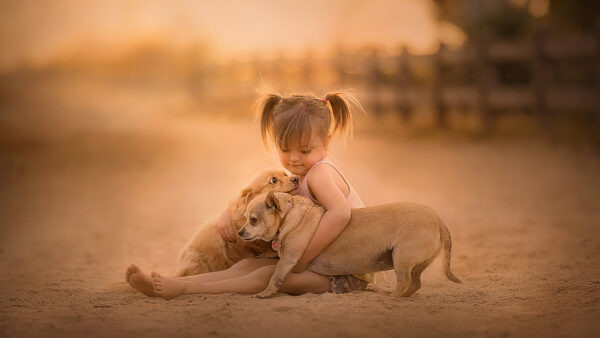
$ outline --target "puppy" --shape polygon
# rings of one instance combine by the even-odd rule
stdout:
[[[351,220],[343,231],[307,268],[311,271],[325,275],[342,275],[380,271],[394,268],[397,276],[397,285],[393,297],[409,297],[421,287],[420,274],[438,255],[443,248],[444,272],[447,278],[457,283],[462,283],[450,270],[451,238],[446,226],[432,209],[422,205],[410,203],[394,203],[351,210]],[[279,287],[303,253],[312,237],[325,210],[308,199],[283,193],[275,193],[269,192],[258,196],[249,203],[247,213],[247,222],[238,233],[242,239],[249,241],[256,240],[271,241],[280,258],[267,288],[255,296],[265,298],[277,293]]]
[[[272,249],[270,243],[262,241],[248,242],[241,241],[231,242],[224,241],[219,233],[217,220],[212,220],[200,226],[193,236],[181,251],[178,267],[175,276],[186,276],[227,269],[243,258],[248,258],[260,256],[265,257],[278,257]],[[267,169],[257,174],[252,180],[249,186],[243,190],[236,199],[230,202],[228,209],[236,233],[245,223],[245,213],[248,202],[261,193],[272,192],[293,192],[298,186],[298,177],[287,176],[283,170]]]

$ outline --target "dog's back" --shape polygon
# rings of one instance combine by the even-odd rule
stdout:
[[[396,247],[401,246],[405,248],[410,246],[417,255],[426,257],[437,256],[441,247],[440,236],[441,226],[445,227],[435,212],[430,208],[422,205],[411,203],[393,203],[357,209],[352,209],[352,218],[344,230],[328,248],[312,261],[308,268],[312,271],[327,275],[342,275],[356,273],[365,273],[385,270],[394,268],[393,254]]]

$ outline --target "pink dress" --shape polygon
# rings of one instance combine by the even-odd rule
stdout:
[[[308,187],[308,177],[312,168],[318,165],[325,164],[334,168],[341,176],[349,188],[349,192],[346,198],[351,209],[366,207],[361,198],[341,172],[330,159],[326,157],[322,160],[317,162],[310,167],[300,184],[297,195],[311,199],[315,203],[319,205],[321,204],[312,196]],[[360,274],[336,276],[330,276],[329,278],[331,282],[331,292],[336,293],[344,293],[359,290],[364,290],[366,287],[368,282],[374,282],[374,277],[372,273],[367,274]]]

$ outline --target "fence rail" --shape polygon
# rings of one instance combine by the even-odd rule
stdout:
[[[488,133],[495,128],[495,111],[499,109],[517,109],[525,107],[536,112],[541,128],[547,129],[551,126],[552,111],[569,109],[588,109],[595,112],[597,120],[600,120],[600,36],[550,37],[543,31],[539,31],[532,39],[521,41],[475,41],[461,50],[451,51],[441,45],[438,53],[432,56],[431,65],[433,70],[432,99],[437,118],[437,124],[443,127],[447,125],[449,107],[455,106],[469,106],[475,108],[481,115],[481,128]],[[570,67],[572,72],[580,73],[579,77],[592,78],[591,84],[561,84],[554,81],[555,68],[565,64]],[[513,72],[521,70],[521,79],[512,84],[499,82],[501,72]],[[462,84],[453,84],[449,78],[455,68],[462,68],[468,79]],[[411,95],[399,93],[400,106],[406,110],[420,103],[410,99]],[[418,57],[402,55],[398,57],[405,70],[398,73],[410,73],[410,61]],[[404,85],[398,87],[400,91],[409,91],[408,86]],[[400,74],[399,78],[405,78],[406,74]],[[379,102],[373,107],[382,107]]]
[[[448,127],[450,110],[457,107],[478,111],[481,129],[488,133],[495,128],[498,110],[525,110],[533,112],[543,130],[551,128],[553,113],[561,110],[584,109],[595,113],[600,130],[600,25],[594,34],[571,36],[552,36],[545,30],[538,31],[531,38],[517,41],[476,40],[458,50],[452,50],[441,44],[437,54],[418,56],[409,54],[405,48],[396,55],[381,56],[375,51],[369,54],[347,54],[340,52],[328,60],[320,60],[309,57],[299,60],[280,59],[268,61],[260,61],[226,66],[224,71],[230,74],[233,67],[238,71],[246,67],[250,74],[259,74],[269,81],[278,84],[291,81],[292,85],[300,83],[310,88],[328,87],[322,82],[358,89],[366,106],[376,115],[392,111],[398,112],[408,123],[422,105],[433,108],[437,126]],[[249,83],[256,81],[257,76],[246,77]]]

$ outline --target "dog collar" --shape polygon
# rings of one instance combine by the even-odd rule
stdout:
[[[271,242],[271,246],[273,250],[277,251],[281,249],[281,241],[279,238],[280,231],[278,230],[274,238]],[[289,201],[288,206],[288,208],[285,216],[282,218],[280,226],[284,223],[287,216],[292,207],[293,206],[291,201]]]
[[[271,245],[272,249],[276,251],[280,250],[281,246],[281,240],[278,239],[279,233],[277,233],[276,237],[272,240]]]

